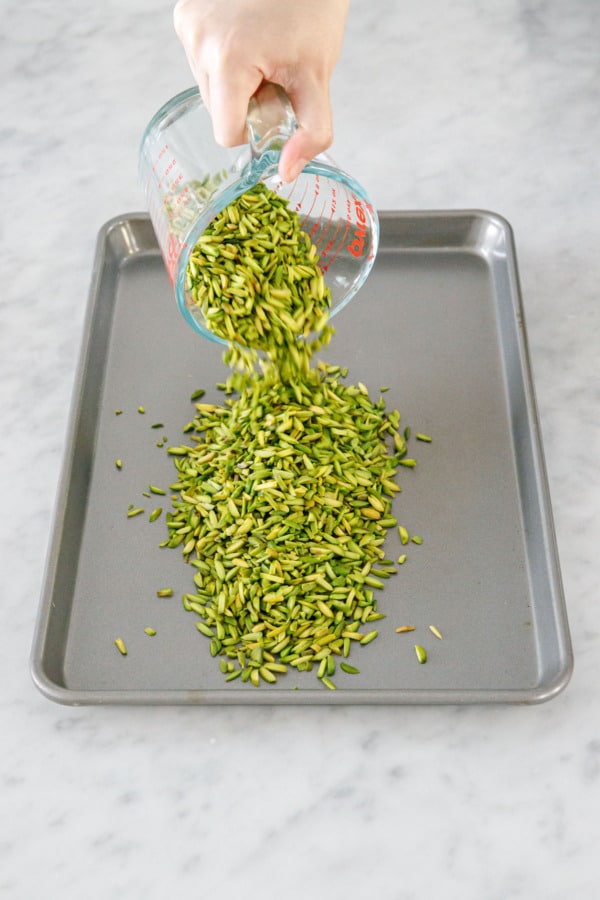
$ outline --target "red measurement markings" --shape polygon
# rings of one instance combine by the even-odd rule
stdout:
[[[171,233],[169,236],[165,257],[165,262],[171,285],[174,284],[177,264],[182,251],[187,245],[187,244],[178,237]]]
[[[152,172],[155,172],[164,156],[167,152],[169,148],[167,143],[165,144],[158,153],[156,157],[156,161],[152,167]]]
[[[344,232],[335,252],[331,257],[327,259],[326,264],[320,266],[324,273],[330,268],[342,249],[350,230],[350,224],[346,219],[345,224]],[[322,251],[321,256],[324,262],[325,253]],[[340,225],[342,224],[342,220],[340,220]],[[339,231],[339,225],[337,230]]]
[[[304,190],[302,196],[298,202],[296,203],[294,208],[296,213],[298,213],[302,207],[307,193],[308,187],[308,183],[305,183]],[[302,228],[303,223],[301,223]],[[292,193],[293,195],[293,190]]]
[[[337,236],[342,225],[343,220],[339,219],[332,237],[331,237],[326,245],[322,250],[320,254],[321,259],[323,262],[327,261],[328,255],[333,247],[335,243]],[[341,244],[345,238],[346,232],[345,231]],[[336,257],[334,255],[333,259]],[[337,252],[335,255],[337,256]]]
[[[323,203],[320,212],[315,215],[312,226],[308,232],[307,232],[314,243],[318,246],[319,241],[314,239],[317,234],[323,226],[323,222],[325,221],[325,200]],[[306,218],[304,221],[307,222]]]
[[[321,224],[322,230],[316,243],[319,248],[323,244],[329,231],[333,224],[337,206],[337,193],[335,188],[331,188],[329,216],[327,219],[323,213],[322,214]],[[331,240],[328,247],[331,248]],[[325,251],[327,253],[327,247]]]
[[[331,249],[332,244],[327,246],[321,253],[322,264],[321,265],[322,271],[327,272],[341,251],[346,241],[348,235],[352,226],[352,205],[351,198],[347,195],[346,202],[346,213],[345,220],[340,219],[334,237],[336,237],[343,222],[344,222],[344,231],[334,253],[329,258],[327,255]]]
[[[162,190],[164,184],[168,177],[173,171],[177,165],[177,162],[175,158],[172,158],[168,163],[162,175],[157,184],[158,190]]]
[[[312,217],[312,214],[316,201],[320,194],[321,189],[320,184],[320,180],[318,175],[316,175],[314,181],[314,192],[312,202],[310,207],[306,213],[301,223],[302,229],[308,218]],[[301,204],[295,208],[298,213]],[[304,200],[304,196],[302,199]]]

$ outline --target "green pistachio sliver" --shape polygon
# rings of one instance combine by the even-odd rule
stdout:
[[[115,465],[118,470],[121,470],[122,468],[122,460],[120,459],[116,459],[115,461]]]
[[[134,517],[141,514],[145,512],[144,508],[140,507],[135,508],[131,507],[127,512],[127,517],[130,518]]]
[[[156,596],[160,598],[173,597],[173,588],[164,588],[156,590]]]
[[[434,625],[429,625],[428,627],[432,634],[440,640],[443,640],[443,637],[439,629]]]
[[[371,642],[376,638],[378,634],[378,630],[373,630],[361,638],[360,642],[363,646]]]
[[[340,667],[343,671],[349,674],[360,674],[360,670],[357,668],[345,662],[341,662]]]
[[[144,407],[143,406],[139,406],[137,410],[139,414],[145,414],[146,411]]]
[[[163,510],[162,507],[157,507],[150,513],[149,517],[149,521],[152,522],[156,521],[160,516],[161,515]]]
[[[432,443],[432,438],[430,435],[423,433],[416,433],[415,435],[416,439],[422,442]]]
[[[144,628],[144,632],[149,636],[155,636],[156,634],[157,633],[155,629],[149,626]]]
[[[417,535],[413,535],[411,538],[411,541],[416,544],[419,545],[423,544],[423,538]]]
[[[115,639],[114,643],[118,650],[121,655],[126,656],[128,652],[125,643],[121,637]]]
[[[415,644],[414,647],[417,658],[419,663],[422,664],[426,663],[427,659],[427,653],[425,649],[419,644]]]

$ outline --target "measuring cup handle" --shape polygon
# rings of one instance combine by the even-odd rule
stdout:
[[[264,82],[256,93],[250,100],[246,122],[249,142],[253,157],[258,158],[266,151],[271,150],[280,152],[287,139],[297,130],[298,124],[292,105],[286,93],[282,87],[270,82]]]

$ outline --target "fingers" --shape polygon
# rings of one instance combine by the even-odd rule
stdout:
[[[221,146],[233,146],[246,142],[246,128],[245,123],[249,100],[262,80],[262,76],[254,64],[253,54],[249,52],[247,36],[244,32],[244,20],[234,2],[224,11],[221,3],[214,0],[179,0],[174,9],[173,16],[175,30],[180,39],[203,101],[211,115],[215,139]]]
[[[282,151],[279,167],[279,173],[283,180],[292,182],[312,158],[330,147],[333,137],[331,106],[327,81],[315,81],[287,89],[298,123],[298,128],[294,135],[288,139]]]
[[[215,140],[222,146],[227,147],[239,145],[247,141],[246,119],[248,111],[249,100],[258,88],[262,81],[262,74],[255,70],[241,73],[242,77],[233,79],[226,74],[219,73],[209,76],[208,83],[208,107],[211,114]]]

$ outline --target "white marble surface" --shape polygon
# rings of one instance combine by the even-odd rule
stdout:
[[[0,896],[16,900],[38,897],[132,898],[268,896],[341,898],[523,900],[592,896],[600,880],[600,629],[598,611],[600,401],[600,5],[594,0],[506,0],[498,4],[479,0],[355,0],[333,89],[336,131],[333,155],[370,188],[378,207],[407,209],[478,207],[499,211],[514,225],[556,528],[576,661],[572,682],[558,698],[536,707],[325,709],[70,708],[54,705],[35,691],[28,662],[97,231],[109,217],[144,206],[136,178],[136,148],[145,123],[162,102],[190,83],[186,62],[171,27],[171,4],[160,0],[105,0],[100,4],[3,0],[0,45],[0,266],[1,493],[0,716]]]

